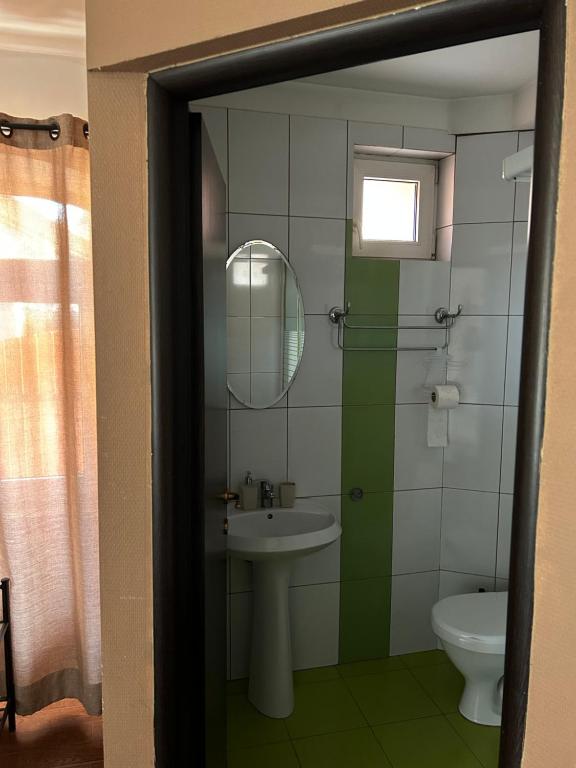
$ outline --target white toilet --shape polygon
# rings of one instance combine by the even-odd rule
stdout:
[[[432,609],[432,627],[450,659],[465,678],[465,687],[458,709],[464,717],[478,724],[497,726],[501,724],[502,686],[504,667],[506,632],[507,592],[486,592],[451,596],[439,601]]]

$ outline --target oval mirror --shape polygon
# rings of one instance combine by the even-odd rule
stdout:
[[[282,400],[295,376],[302,356],[305,335],[303,302],[294,271],[282,252],[272,244],[262,240],[251,240],[234,251],[227,262],[228,388],[239,402],[250,408],[266,408]]]

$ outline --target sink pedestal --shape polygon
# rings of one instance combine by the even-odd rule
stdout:
[[[263,714],[273,718],[284,718],[293,713],[294,700],[289,603],[289,586],[291,567],[291,558],[279,558],[253,562],[253,606],[252,643],[248,697],[252,704]]]

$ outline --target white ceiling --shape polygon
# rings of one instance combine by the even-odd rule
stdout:
[[[305,82],[390,93],[400,93],[441,98],[457,98],[499,94],[513,92],[537,78],[539,32],[529,32],[516,35],[482,41],[337,71],[304,79]]]
[[[84,0],[0,0],[0,50],[30,53],[38,53],[83,58],[85,50],[85,15]]]

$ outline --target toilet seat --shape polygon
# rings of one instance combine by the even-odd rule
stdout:
[[[432,626],[437,636],[442,640],[455,646],[480,653],[504,654],[506,637],[507,592],[487,592],[452,596],[439,601],[432,609]]]

